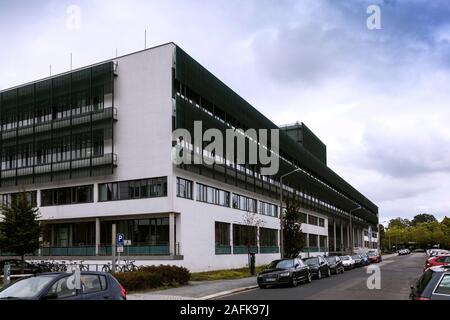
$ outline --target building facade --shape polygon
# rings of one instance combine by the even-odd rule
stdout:
[[[246,130],[250,128],[279,129],[275,125],[173,43],[163,45],[0,92],[1,137],[0,200],[7,202],[23,191],[39,208],[45,231],[41,249],[29,259],[89,260],[100,263],[111,258],[112,225],[131,242],[121,254],[142,264],[169,264],[182,265],[194,271],[241,267],[248,263],[248,250],[255,252],[257,264],[263,264],[280,257],[280,176],[297,168],[301,169],[283,180],[283,198],[298,200],[304,213],[303,229],[305,248],[302,255],[349,251],[353,239],[354,247],[367,248],[363,232],[370,225],[374,229],[378,222],[378,208],[326,166],[326,146],[304,125],[301,140],[296,140],[291,127],[280,130],[280,170],[276,176],[262,176],[259,165],[240,165],[228,160],[210,164],[173,164],[172,149],[178,143],[172,140],[172,131],[182,127],[194,133],[193,121],[202,121],[203,129],[214,128],[224,131],[229,128]],[[204,154],[203,150],[192,150],[193,155]],[[1,256],[6,257],[14,254],[2,251]]]

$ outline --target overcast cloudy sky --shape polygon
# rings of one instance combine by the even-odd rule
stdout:
[[[54,73],[68,71],[72,51],[74,68],[114,57],[116,49],[120,55],[144,48],[144,29],[148,30],[148,46],[174,41],[206,67],[277,124],[291,123],[297,120],[305,122],[327,145],[329,166],[379,206],[382,221],[399,216],[410,218],[416,214],[425,212],[435,214],[439,219],[450,213],[450,0],[364,1],[288,0],[128,1],[110,0],[84,1],[14,1],[0,0],[0,89],[48,76],[50,63]],[[381,7],[381,30],[369,30],[366,25],[367,7],[373,3]],[[80,28],[69,19],[68,8],[75,4],[80,10]]]

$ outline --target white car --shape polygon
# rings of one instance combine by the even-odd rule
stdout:
[[[344,267],[344,269],[349,270],[354,268],[355,266],[355,261],[352,257],[347,255],[348,256],[340,256],[340,258]]]

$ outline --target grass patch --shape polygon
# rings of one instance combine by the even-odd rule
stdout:
[[[250,272],[248,267],[244,268],[236,269],[221,270],[202,272],[195,273],[191,273],[190,281],[205,281],[224,280],[239,279],[249,277],[251,276]],[[266,266],[259,266],[255,268],[256,273],[261,272]]]

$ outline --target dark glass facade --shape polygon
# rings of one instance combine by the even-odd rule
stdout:
[[[41,206],[49,206],[62,205],[75,204],[88,203],[93,202],[93,185],[88,185],[84,186],[80,186],[61,188],[49,189],[41,191]]]
[[[114,79],[113,63],[109,62],[5,91],[0,93],[0,187],[33,184],[97,175],[112,174],[115,163],[114,151],[105,155],[104,148],[105,141],[113,139],[113,124],[115,120],[113,83]]]
[[[99,184],[99,201],[110,201],[123,200],[140,199],[158,197],[163,197],[167,196],[167,177],[161,177],[157,178],[154,178],[135,180]]]

